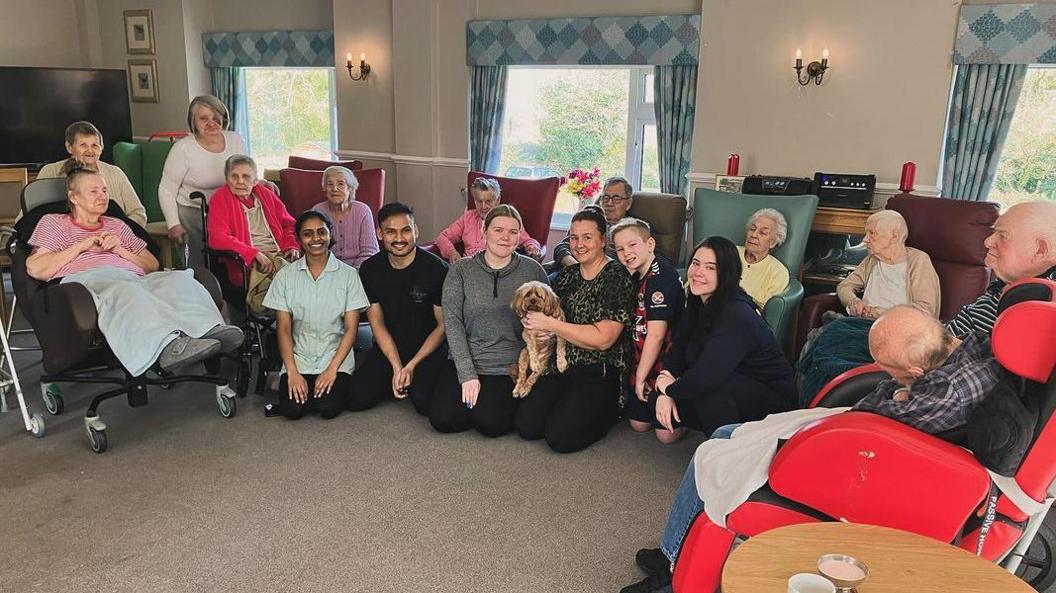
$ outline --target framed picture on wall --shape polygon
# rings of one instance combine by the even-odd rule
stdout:
[[[123,12],[125,28],[127,54],[146,54],[151,55],[155,54],[155,47],[154,30],[151,10],[147,9],[140,10],[127,10]]]
[[[156,59],[130,59],[128,63],[128,72],[131,98],[133,102],[159,102],[159,98]]]
[[[716,190],[725,192],[740,193],[745,176],[716,175]]]

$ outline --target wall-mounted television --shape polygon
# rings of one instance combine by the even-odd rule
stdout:
[[[13,67],[0,67],[0,165],[22,165],[34,167],[68,157],[64,144],[64,130],[73,121],[84,120],[92,122],[104,136],[103,160],[111,162],[112,145],[120,141],[131,141],[132,135],[126,70]]]

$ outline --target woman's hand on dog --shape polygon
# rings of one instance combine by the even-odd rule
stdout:
[[[472,408],[476,405],[480,390],[481,385],[479,379],[472,379],[461,384],[462,388],[462,401],[468,408]]]
[[[522,324],[524,328],[530,330],[552,332],[555,326],[556,319],[536,311],[529,311],[522,319]]]

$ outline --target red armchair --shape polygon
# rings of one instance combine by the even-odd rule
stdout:
[[[940,198],[929,198],[903,194],[889,199],[886,207],[903,215],[909,228],[908,246],[928,253],[940,281],[941,298],[940,317],[944,321],[953,318],[963,305],[975,300],[985,289],[991,278],[984,262],[986,249],[983,244],[998,216],[998,205],[990,202],[973,202]],[[800,352],[811,329],[820,326],[822,313],[842,309],[836,294],[813,295],[803,300],[798,320],[795,351]]]
[[[288,158],[288,168],[318,171],[322,171],[331,166],[342,166],[354,171],[362,169],[363,165],[362,161],[357,160],[341,161],[329,161],[291,155]]]
[[[322,170],[307,170],[288,168],[280,170],[280,180],[282,191],[280,197],[295,217],[325,199],[322,188]],[[378,211],[384,202],[385,172],[383,168],[354,170],[353,174],[359,182],[359,187],[356,192],[355,199],[366,204],[370,208],[376,223]]]
[[[1014,573],[1039,532],[1045,548],[1052,550],[1051,530],[1038,531],[1053,500],[1049,492],[1056,479],[1056,421],[1052,421],[1056,398],[1056,343],[1050,338],[1056,330],[1056,281],[1029,279],[1009,286],[1002,299],[992,338],[992,353],[1006,370],[1024,379],[1023,399],[1026,406],[1039,412],[1033,440],[1013,479],[1030,501],[1021,508],[1002,493],[997,498],[995,519],[984,537],[980,520],[991,493],[991,476],[969,451],[892,420],[869,413],[850,412],[829,417],[800,431],[782,446],[770,465],[768,486],[757,492],[727,517],[725,529],[700,516],[691,529],[674,570],[674,592],[715,591],[721,577],[722,568],[735,536],[748,537],[788,524],[841,519],[896,528],[938,539],[975,553],[982,539],[981,556]],[[1030,585],[1044,591],[1056,577],[1050,556],[1030,559]],[[832,404],[830,395],[838,395],[845,378],[841,375],[819,398],[823,406]],[[845,374],[851,381],[872,375],[872,384],[881,377],[871,367]],[[859,398],[870,390],[868,381],[858,384]],[[842,405],[850,403],[844,392]]]

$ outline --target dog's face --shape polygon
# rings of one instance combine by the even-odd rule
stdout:
[[[537,281],[530,281],[519,287],[515,293],[511,303],[511,307],[519,317],[524,317],[528,312],[537,311],[549,316],[557,316],[560,309],[559,299],[550,287],[544,283]]]

